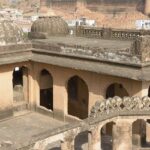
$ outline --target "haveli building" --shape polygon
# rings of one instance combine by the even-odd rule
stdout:
[[[0,128],[0,148],[12,150],[16,149],[23,150],[55,150],[50,145],[56,142],[59,143],[57,149],[66,150],[77,150],[81,149],[98,150],[106,150],[110,149],[117,150],[148,149],[150,140],[150,82],[150,31],[136,30],[120,30],[115,29],[79,27],[73,35],[69,35],[69,29],[66,23],[60,17],[42,17],[34,22],[28,39],[16,25],[8,21],[1,21],[0,26],[0,31],[1,35],[0,40],[0,92],[1,90],[0,99]],[[83,149],[82,145],[83,143],[88,143]],[[82,136],[83,132],[84,138]]]

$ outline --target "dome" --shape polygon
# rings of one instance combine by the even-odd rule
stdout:
[[[69,29],[67,23],[60,17],[54,16],[50,16],[52,17],[41,17],[33,23],[32,28],[31,26],[31,30],[30,37],[33,38],[46,38],[52,36],[63,36],[68,34],[69,33]]]
[[[0,20],[0,45],[5,45],[16,44],[20,44],[25,42],[26,40],[25,36],[22,30],[22,29],[19,28],[15,23],[5,20]]]

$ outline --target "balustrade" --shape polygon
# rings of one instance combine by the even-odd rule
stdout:
[[[77,36],[86,37],[92,38],[107,39],[118,40],[116,39],[123,40],[133,40],[140,36],[145,35],[150,35],[150,30],[147,31],[143,30],[136,30],[128,29],[130,30],[124,29],[117,29],[105,28],[85,27],[78,27],[77,32]]]

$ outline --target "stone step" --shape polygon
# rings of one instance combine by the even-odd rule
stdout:
[[[28,106],[26,102],[25,101],[21,101],[19,102],[15,102],[13,108],[14,112],[23,111],[28,109]]]

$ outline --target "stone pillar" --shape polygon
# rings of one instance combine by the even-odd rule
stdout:
[[[113,150],[131,150],[132,148],[132,125],[131,121],[122,119],[118,121],[117,121],[113,128]]]
[[[150,82],[143,81],[142,84],[141,97],[148,96],[149,89],[150,83]]]
[[[150,0],[145,0],[145,13],[146,15],[150,15]]]
[[[88,137],[88,149],[91,150],[101,150],[101,140],[100,127],[98,126],[96,127],[90,131],[89,130]]]
[[[28,100],[28,69],[27,68],[23,68],[23,87],[24,99],[27,103]]]
[[[31,68],[29,71],[29,76],[28,74],[29,82],[29,107],[31,110],[35,110],[36,104],[36,99],[38,99],[37,96],[37,94],[39,95],[39,91],[38,94],[36,90],[36,87],[38,87],[36,76],[35,74],[36,74],[34,69],[35,69],[34,63],[33,65],[32,63],[30,68]]]
[[[150,142],[150,123],[146,122],[146,142]]]
[[[54,74],[53,77],[54,77],[53,80],[53,106],[54,118],[58,119],[59,120],[65,121],[65,115],[67,114],[67,110],[68,106],[67,101],[68,97],[67,92],[65,85],[65,81],[64,79],[60,77],[59,72],[58,73],[58,74]],[[57,71],[55,72],[57,73]]]

